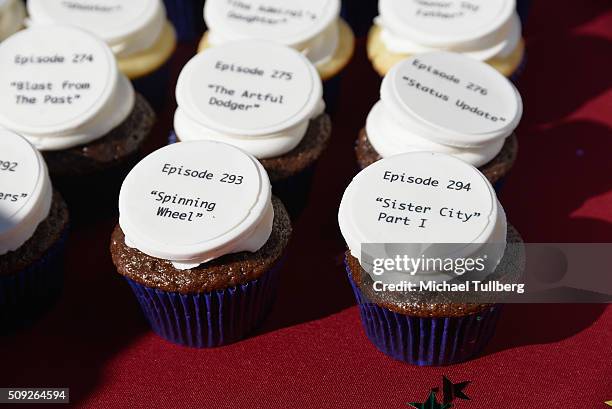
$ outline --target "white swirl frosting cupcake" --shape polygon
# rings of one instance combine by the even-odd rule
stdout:
[[[521,22],[517,13],[515,0],[479,0],[468,2],[453,0],[437,2],[418,0],[380,0],[379,5],[379,14],[369,35],[368,44],[368,54],[379,74],[383,76],[398,62],[409,56],[436,51],[449,51],[464,54],[472,58],[488,63],[507,77],[511,77],[517,73],[523,61],[524,51]]]
[[[366,124],[357,141],[356,149],[359,165],[363,168],[380,159],[407,152],[430,151],[452,155],[478,168],[493,182],[497,182],[509,172],[517,155],[518,145],[514,132],[522,116],[523,108],[521,96],[514,85],[490,66],[460,54],[443,52],[435,52],[411,57],[394,66],[382,82],[380,99],[369,113]]]
[[[293,48],[303,53],[317,68],[323,80],[327,80],[337,75],[348,63],[354,51],[354,36],[350,28],[340,17],[340,0],[274,0],[270,1],[254,0],[235,2],[220,0],[210,0],[205,3],[205,20],[208,30],[200,44],[200,50],[234,41],[250,39],[273,41]]]
[[[69,217],[66,205],[58,193],[54,193],[45,162],[41,154],[23,138],[11,132],[0,128],[0,295],[0,334],[24,324],[46,309],[51,301],[55,299],[61,287],[63,252],[68,229]]]
[[[0,70],[3,74],[0,80],[0,126],[22,135],[43,153],[56,187],[72,202],[70,191],[81,197],[84,186],[95,186],[99,177],[101,186],[108,186],[111,180],[120,180],[122,172],[138,157],[155,121],[155,115],[146,100],[135,92],[130,82],[118,68],[114,55],[106,44],[88,32],[69,26],[41,25],[21,31],[0,44]]]
[[[118,272],[125,277],[131,286],[155,332],[173,342],[194,347],[214,347],[237,341],[261,322],[269,310],[276,290],[280,263],[291,233],[289,218],[281,202],[272,196],[270,182],[261,164],[252,156],[231,145],[208,141],[193,141],[169,145],[144,158],[130,173],[123,184],[119,200],[120,219],[111,239],[111,253]],[[157,324],[162,322],[174,322],[170,326]],[[163,305],[172,307],[169,311]]]
[[[26,23],[31,27],[53,24],[72,25],[91,32],[108,44],[117,59],[120,70],[130,79],[136,79],[150,74],[160,68],[170,57],[177,45],[174,30],[167,19],[164,5],[161,0],[76,0],[72,1],[56,0],[32,0],[27,3],[29,17]]]

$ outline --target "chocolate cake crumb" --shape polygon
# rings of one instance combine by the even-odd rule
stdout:
[[[57,151],[47,151],[43,153],[48,166],[50,175],[54,178],[70,178],[74,176],[84,176],[95,173],[121,167],[141,154],[141,150],[145,141],[150,134],[157,117],[152,108],[143,96],[137,93],[133,110],[126,120],[103,137],[84,145]]]
[[[348,250],[345,255],[352,279],[358,286],[363,295],[370,300],[376,300],[375,304],[400,314],[421,317],[459,317],[478,313],[492,306],[492,304],[464,303],[453,303],[444,300],[444,293],[405,292],[407,293],[374,292],[372,277],[361,268],[358,259],[353,257]],[[496,270],[490,278],[501,281],[516,281],[522,274],[524,266],[524,251],[518,251],[522,246],[510,246],[511,250],[506,252]],[[508,224],[507,243],[523,244],[523,239],[514,227]]]
[[[51,206],[49,214],[46,219],[39,224],[32,237],[22,245],[19,249],[0,256],[0,275],[8,275],[15,274],[25,269],[39,260],[47,253],[49,249],[59,241],[68,228],[69,222],[68,208],[59,193],[54,192]]]
[[[125,235],[118,224],[112,235],[110,248],[112,257],[118,272],[122,275],[146,287],[184,294],[191,294],[204,293],[234,287],[248,282],[258,278],[275,266],[281,259],[291,236],[292,229],[289,217],[282,203],[277,198],[273,197],[274,216],[273,229],[270,237],[264,246],[255,253],[243,252],[224,256],[188,270],[178,270],[168,261],[149,256],[134,248],[128,247],[125,243]]]
[[[491,183],[495,183],[508,174],[513,165],[516,160],[518,152],[518,139],[514,133],[508,137],[499,154],[493,160],[479,168],[479,169],[487,178]],[[365,129],[362,129],[356,142],[355,149],[358,163],[361,169],[362,169],[382,159],[382,158],[370,143]]]

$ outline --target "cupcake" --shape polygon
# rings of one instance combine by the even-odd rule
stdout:
[[[0,126],[19,134],[42,152],[55,186],[62,192],[71,206],[115,203],[122,178],[139,158],[142,146],[153,126],[155,115],[146,100],[135,92],[129,81],[118,69],[114,56],[107,45],[92,35],[80,29],[66,26],[40,26],[21,31],[0,44],[0,70],[2,77],[0,84]]]
[[[356,35],[360,36],[367,33],[367,32],[371,27],[374,19],[378,13],[378,0],[342,0],[342,16],[351,26]],[[531,5],[531,0],[516,0],[517,6],[517,11],[523,26],[525,26]],[[449,7],[447,5],[440,7]]]
[[[272,196],[270,182],[261,164],[253,157],[230,145],[207,141],[176,143],[154,152],[139,163],[124,180],[119,200],[120,220],[112,235],[110,250],[118,272],[125,277],[132,288],[152,328],[157,334],[174,343],[192,347],[215,347],[234,342],[244,337],[261,323],[272,306],[278,282],[280,263],[291,234],[291,224],[282,203]]]
[[[66,24],[73,25],[91,32],[107,43],[115,55],[120,69],[133,82],[136,89],[158,110],[167,98],[167,91],[169,83],[169,70],[168,63],[176,47],[176,35],[173,27],[167,20],[164,5],[160,0],[121,0],[101,2],[97,0],[81,0],[77,2],[60,0],[29,0],[27,6],[29,14],[28,26],[39,26],[51,24]]]
[[[355,46],[354,34],[346,22],[339,17],[340,9],[340,0],[312,0],[307,2],[295,0],[254,0],[247,2],[237,2],[221,0],[208,0],[205,5],[204,16],[208,29],[200,43],[199,50],[228,43],[233,41],[251,39],[274,41],[295,49],[303,53],[316,67],[324,83],[326,100],[329,111],[334,109],[339,92],[340,73],[348,64],[353,54]]]
[[[398,62],[412,55],[439,50],[457,52],[487,63],[507,77],[515,79],[521,72],[525,54],[521,23],[515,7],[517,3],[513,0],[480,0],[468,2],[453,0],[442,2],[428,2],[416,0],[379,0],[379,15],[368,37],[368,55],[378,73],[383,76]]]
[[[415,365],[447,365],[467,360],[477,355],[485,346],[493,334],[501,306],[491,297],[439,288],[477,279],[480,284],[494,280],[512,282],[519,277],[523,260],[520,251],[521,236],[507,223],[505,214],[490,183],[477,169],[454,157],[438,153],[416,152],[398,155],[375,163],[356,176],[345,192],[339,210],[339,225],[348,247],[346,255],[346,270],[358,302],[363,326],[368,338],[382,352],[396,359]],[[471,265],[468,275],[464,269]],[[395,265],[395,259],[404,260]]]
[[[168,17],[176,29],[177,36],[180,41],[190,41],[200,37],[204,29],[203,12],[204,0],[163,0],[167,11]]]
[[[174,132],[170,137],[170,142],[179,141],[209,140],[227,143],[238,147],[259,159],[268,173],[273,185],[275,194],[287,205],[292,215],[296,216],[304,206],[308,195],[313,168],[329,142],[331,135],[331,120],[324,110],[321,81],[314,66],[300,53],[288,47],[258,40],[245,40],[208,49],[197,55],[184,67],[177,82],[176,97],[178,105],[174,120]]]
[[[380,100],[374,106],[368,115],[365,128],[361,131],[356,144],[356,152],[359,165],[362,169],[381,159],[406,152],[429,151],[452,155],[478,168],[498,188],[515,162],[518,150],[517,136],[513,133],[521,119],[523,108],[521,96],[514,85],[490,66],[463,55],[445,52],[434,52],[409,58],[395,65],[385,77],[382,83]]]
[[[62,256],[68,228],[68,212],[62,197],[53,191],[45,163],[40,153],[24,139],[9,131],[0,129],[0,333],[5,333],[28,323],[49,307],[56,298],[62,286]]]
[[[21,0],[0,0],[0,41],[2,41],[16,32],[20,30],[23,26],[23,22],[26,14],[24,5]]]

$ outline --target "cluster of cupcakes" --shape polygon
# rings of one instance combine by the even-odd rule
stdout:
[[[75,213],[96,205],[119,210],[119,221],[112,234],[110,250],[116,269],[129,283],[154,331],[171,342],[193,347],[216,347],[241,340],[264,320],[273,303],[293,223],[307,203],[313,170],[332,138],[332,119],[342,73],[353,56],[358,23],[351,18],[356,13],[339,0],[281,1],[165,0],[93,1],[28,0],[28,19],[20,2],[0,1],[0,55],[0,311],[0,323],[20,323],[26,319],[19,313],[58,292],[62,251],[68,228],[68,207]],[[519,146],[514,132],[522,116],[522,99],[510,79],[519,73],[525,57],[520,24],[513,0],[473,0],[468,10],[463,2],[448,1],[448,10],[436,10],[433,2],[382,0],[366,46],[374,67],[383,77],[380,99],[373,107],[356,142],[357,161],[361,170],[347,189],[339,209],[339,225],[347,244],[346,273],[356,295],[367,336],[380,350],[400,360],[419,365],[443,365],[468,359],[480,351],[492,335],[501,306],[494,304],[445,304],[427,299],[383,299],[372,292],[372,277],[363,270],[362,245],[375,242],[432,243],[454,242],[478,245],[520,242],[520,235],[510,226],[495,193],[515,162]],[[435,207],[451,201],[483,216],[477,222],[461,225],[434,216],[430,229],[409,230],[380,216],[377,199],[383,195],[399,201],[421,200]],[[145,156],[143,148],[153,129],[158,109],[168,96],[168,64],[179,40],[200,35],[198,53],[182,68],[175,90],[177,106],[167,146]],[[458,176],[470,189],[448,190],[386,181],[387,173],[446,181]],[[501,276],[515,264],[501,253],[498,261]],[[195,6],[207,25],[205,33],[192,14]],[[442,23],[434,18],[440,13],[453,14]]]

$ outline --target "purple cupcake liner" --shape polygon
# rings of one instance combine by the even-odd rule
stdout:
[[[337,111],[340,94],[341,90],[342,74],[339,74],[323,82],[323,96],[326,106],[326,113],[332,114]]]
[[[245,284],[222,290],[199,294],[180,294],[147,287],[126,278],[138,300],[145,316],[156,334],[169,341],[181,345],[196,348],[208,348],[217,347],[233,343],[242,339],[262,323],[271,309],[278,286],[280,265],[277,265],[261,277]]]
[[[177,35],[179,41],[191,41],[201,36],[204,30],[204,23],[203,16],[204,0],[164,0],[167,16],[175,27]]]
[[[359,305],[360,314],[363,327],[367,336],[377,349],[394,359],[418,366],[443,366],[462,362],[470,359],[481,353],[493,335],[501,312],[501,305],[495,305],[479,313],[460,317],[421,318],[396,313],[369,301],[362,293],[352,278],[350,268],[346,265],[348,277]]]
[[[505,185],[508,177],[504,176],[502,177],[494,183],[493,182],[493,187],[496,192],[496,193],[500,194],[503,189],[503,188]]]
[[[310,195],[315,172],[315,163],[297,174],[282,180],[272,182],[273,194],[281,200],[290,216],[291,220],[295,221],[303,212],[307,205]],[[168,138],[168,144],[172,144],[177,143],[178,139],[174,131],[171,131]]]
[[[170,80],[170,66],[169,62],[167,62],[156,70],[145,76],[132,80],[135,91],[143,95],[157,113],[159,113],[168,101]]]
[[[315,163],[297,174],[286,179],[277,181],[272,183],[273,191],[274,195],[278,197],[283,203],[292,221],[298,219],[307,207],[312,189],[312,187],[315,171]]]
[[[170,145],[174,144],[178,142],[178,139],[176,133],[173,131],[171,131],[168,137],[168,145]]]
[[[126,157],[122,163],[118,163],[111,167],[91,174],[57,176],[51,173],[52,184],[61,194],[68,206],[70,212],[71,226],[77,226],[90,224],[96,220],[116,216],[118,212],[118,199],[121,186],[126,176],[142,157],[142,151],[138,150],[128,157]]]
[[[516,84],[524,72],[526,68],[527,64],[527,53],[525,53],[521,61],[521,62],[513,74],[511,75],[510,80],[511,81],[515,84]]]
[[[66,228],[56,243],[37,261],[27,268],[15,274],[7,275],[0,275],[0,334],[6,334],[32,323],[45,312],[50,309],[59,296],[63,287],[63,258],[69,228]]]

